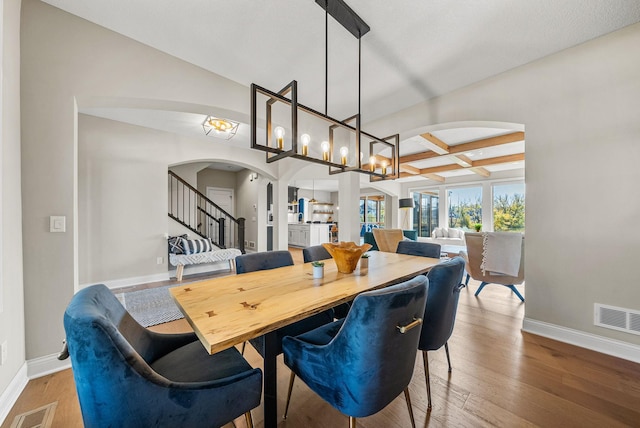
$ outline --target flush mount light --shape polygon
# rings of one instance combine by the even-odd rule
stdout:
[[[203,129],[206,135],[216,136],[217,137],[227,139],[227,140],[231,138],[236,134],[239,124],[239,123],[227,119],[219,118],[212,116],[207,116],[202,124]]]
[[[329,166],[329,175],[351,171],[368,174],[371,182],[399,178],[399,134],[381,138],[371,135],[361,129],[360,99],[361,75],[361,39],[371,28],[342,0],[315,0],[325,11],[325,108],[323,113],[298,103],[297,96],[297,81],[294,80],[277,93],[254,84],[251,85],[251,148],[266,152],[266,161],[269,163],[290,157]],[[327,114],[328,84],[328,18],[329,14],[358,40],[358,113],[348,118],[341,120],[335,119]],[[258,106],[263,100],[265,108],[263,117],[258,118]],[[265,131],[264,137],[258,138],[258,120]],[[369,159],[368,163],[363,164],[362,159]]]

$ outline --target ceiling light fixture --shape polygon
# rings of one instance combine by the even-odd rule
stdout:
[[[315,198],[315,189],[314,180],[312,180],[312,197],[309,201],[310,204],[314,204],[318,202],[317,201]]]
[[[251,148],[266,152],[266,162],[270,163],[289,157],[327,165],[331,174],[353,171],[370,175],[370,181],[378,181],[399,178],[399,133],[383,138],[375,137],[361,129],[360,97],[361,87],[361,39],[371,28],[342,0],[315,0],[325,11],[325,111],[322,113],[298,103],[297,96],[297,81],[294,80],[278,92],[274,92],[254,84],[251,85]],[[343,120],[334,119],[327,114],[328,92],[328,18],[329,14],[358,40],[358,113]],[[258,96],[266,107],[264,118],[258,118]],[[265,137],[258,141],[258,120],[264,124]],[[369,163],[363,164],[361,159],[368,159]],[[312,136],[312,129],[316,133],[315,140]],[[304,132],[299,135],[299,129]],[[303,145],[298,145],[299,139]]]
[[[239,123],[227,119],[219,118],[212,116],[207,116],[203,122],[202,125],[205,135],[210,135],[226,139],[230,139],[236,134],[239,124]]]

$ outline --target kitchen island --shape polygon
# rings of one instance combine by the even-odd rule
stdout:
[[[288,245],[303,248],[320,244],[330,242],[330,230],[334,223],[288,223]]]

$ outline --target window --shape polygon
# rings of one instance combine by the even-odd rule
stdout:
[[[525,224],[525,190],[524,183],[519,183],[515,184],[502,184],[493,186],[493,223],[494,231],[505,231],[524,232]]]
[[[366,196],[360,198],[360,222],[368,224],[376,224],[384,228],[385,218],[385,203],[384,196],[376,195]]]
[[[449,207],[448,211],[450,228],[457,228],[469,231],[474,229],[474,225],[482,222],[482,187],[469,187],[467,188],[460,188],[448,190],[448,199]]]
[[[431,236],[431,234],[434,228],[438,227],[439,217],[439,199],[437,194],[428,192],[413,193],[414,204],[413,213],[413,229],[418,232],[418,236],[427,237]]]

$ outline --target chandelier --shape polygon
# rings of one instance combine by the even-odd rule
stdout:
[[[361,130],[360,98],[361,76],[361,39],[371,28],[342,0],[315,0],[325,11],[325,109],[323,113],[299,103],[297,97],[297,80],[293,81],[277,92],[271,91],[256,84],[251,84],[251,148],[266,152],[266,162],[270,163],[286,158],[294,158],[329,166],[329,175],[352,171],[368,174],[371,182],[399,178],[399,134],[381,138]],[[329,14],[358,40],[358,113],[343,120],[335,119],[327,114],[328,50],[328,18]],[[264,106],[264,117],[258,117],[258,102]],[[258,121],[263,125],[264,134],[258,135]]]

